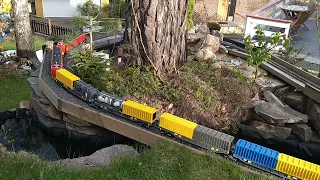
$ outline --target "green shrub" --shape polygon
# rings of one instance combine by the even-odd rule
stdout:
[[[82,50],[73,50],[72,53],[71,58],[73,62],[71,66],[71,69],[72,67],[74,73],[87,83],[89,83],[96,87],[100,85],[100,84],[103,79],[104,74],[106,74],[106,69],[109,68],[109,64],[108,66],[109,61],[103,58],[103,55],[98,54],[95,50],[91,50],[90,48],[85,48]]]
[[[94,17],[98,15],[99,13],[99,9],[100,9],[99,5],[94,4],[92,0],[87,0],[86,2],[82,4],[77,6],[77,10],[81,15],[82,16],[89,16]]]
[[[79,16],[76,16],[72,17],[72,27],[75,31],[80,32],[82,32],[83,28],[83,26],[86,26],[88,21],[86,18]]]
[[[125,4],[126,4],[125,0],[116,0],[102,7],[101,12],[102,10],[101,17],[104,18],[125,18]]]
[[[192,29],[190,28],[194,27],[193,14],[194,10],[195,0],[189,0],[188,3],[188,12],[187,16],[188,20],[188,29]]]
[[[207,24],[207,25],[210,31],[212,30],[216,30],[220,31],[221,27],[220,24],[219,24],[215,22],[210,22],[208,23]]]

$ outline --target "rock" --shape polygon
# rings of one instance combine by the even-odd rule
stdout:
[[[306,97],[302,92],[297,92],[297,91],[295,92],[291,92],[285,96],[285,103],[291,107],[292,108],[300,112],[305,113],[306,103],[307,98]]]
[[[218,37],[213,36],[209,34],[206,35],[200,39],[200,40],[195,46],[195,50],[198,51],[201,49],[209,48],[207,49],[209,49],[214,53],[218,51],[220,46],[220,41]]]
[[[43,97],[39,99],[40,102],[47,105],[50,105],[51,103],[48,98],[44,97]]]
[[[308,116],[297,111],[293,109],[288,106],[280,106],[272,103],[264,102],[265,103],[260,103],[256,106],[255,106],[254,110],[258,115],[262,117],[265,122],[272,124],[276,124],[293,123],[307,123],[308,121]]]
[[[253,78],[254,76],[254,74],[256,70],[254,67],[248,66],[241,62],[239,62],[237,63],[236,61],[234,61],[230,63],[237,64],[238,64],[240,65],[236,65],[238,69],[242,71],[243,72],[245,77],[249,78]],[[262,75],[268,74],[267,73],[267,71],[263,70],[265,69],[259,68],[258,69],[258,77]]]
[[[60,120],[62,120],[62,113],[55,108],[52,104],[48,105],[44,104],[40,102],[39,98],[32,96],[30,99],[30,104],[31,108],[40,113],[44,115],[45,116],[55,119]]]
[[[87,135],[96,136],[102,136],[104,131],[103,128],[101,128],[97,126],[78,126],[74,124],[70,123],[67,122],[66,125],[66,129],[70,131],[75,131],[75,132]]]
[[[42,97],[46,97],[42,91],[40,89],[38,84],[34,84],[36,85],[31,85],[31,87],[33,91],[37,96]]]
[[[81,119],[76,117],[69,114],[63,113],[63,121],[65,121],[65,122],[73,124],[77,126],[92,126],[94,125],[90,123]]]
[[[20,104],[20,108],[30,108],[30,105],[29,101],[21,101]]]
[[[292,134],[296,135],[301,140],[306,142],[310,140],[312,136],[312,131],[311,127],[310,127],[306,124],[288,124],[287,126],[292,129]]]
[[[188,33],[187,36],[187,43],[190,44],[197,44],[200,40],[201,38],[205,37],[205,34],[199,33]]]
[[[223,41],[223,36],[224,38],[223,34],[216,30],[211,30],[210,34],[214,36],[219,38],[220,41]]]
[[[308,109],[307,107],[308,111],[307,113],[309,116],[310,122],[313,128],[320,134],[320,105],[315,102],[312,100],[310,100],[308,104]]]
[[[295,89],[291,86],[287,86],[279,88],[274,91],[274,95],[281,99],[283,97],[289,92],[292,90],[293,90]]]
[[[23,64],[23,65],[20,66],[21,70],[21,72],[26,73],[31,73],[32,71],[31,67]]]
[[[200,33],[209,34],[210,32],[208,27],[206,23],[202,23],[204,24],[197,24],[195,30],[196,33]]]
[[[92,154],[93,155],[78,158],[70,159],[66,159],[55,161],[58,163],[62,165],[68,165],[72,167],[78,168],[87,166],[92,167],[105,167],[125,156],[131,156],[135,157],[139,156],[139,154],[133,147],[125,145],[113,145],[113,146],[101,149]]]
[[[30,85],[34,85],[39,84],[39,79],[35,77],[30,77],[26,80],[28,81]]]
[[[260,77],[256,79],[255,82],[258,86],[260,86],[262,92],[267,91],[269,91],[274,92],[275,90],[276,89],[286,86],[285,82],[282,81],[276,78],[268,77]]]
[[[312,136],[310,140],[310,141],[316,143],[320,143],[320,136],[318,132],[314,131],[312,132]]]
[[[288,138],[290,136],[291,132],[291,128],[285,127],[281,127],[272,125],[257,121],[253,121],[250,125],[251,126],[262,131],[269,133],[276,136],[284,138]]]
[[[198,60],[214,60],[216,59],[216,55],[208,48],[203,48],[205,49],[201,49],[197,52],[196,57]]]
[[[34,70],[31,74],[31,77],[39,77],[39,72],[41,71],[37,70],[35,72]]]
[[[228,51],[226,47],[222,45],[220,45],[219,48],[219,53],[224,54],[228,54]]]
[[[281,106],[285,106],[273,93],[269,91],[266,91],[262,94],[264,94],[264,98],[270,103],[271,103]]]

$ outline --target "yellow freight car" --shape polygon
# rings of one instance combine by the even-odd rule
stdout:
[[[178,134],[180,135],[188,138],[191,139],[193,138],[193,134],[195,127],[196,129],[197,124],[195,123],[171,114],[167,113],[163,113],[160,118],[159,126],[162,128]]]
[[[148,123],[151,124],[155,121],[158,113],[158,110],[154,108],[138,103],[130,100],[129,100],[124,103],[123,104],[122,109],[122,113],[126,114],[127,115],[138,119]]]
[[[74,90],[74,81],[77,81],[81,79],[67,70],[65,69],[60,68],[62,69],[60,69],[56,70],[56,79],[63,84],[72,90]]]
[[[284,173],[294,177],[306,180],[313,180],[320,179],[320,166],[303,160],[294,157],[281,153],[280,153],[278,158],[278,162],[276,166],[276,170]]]

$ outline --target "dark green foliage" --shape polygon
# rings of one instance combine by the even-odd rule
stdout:
[[[108,60],[104,59],[103,56],[94,50],[92,50],[89,48],[84,48],[84,50],[80,50],[80,51],[76,50],[72,51],[71,60],[72,58],[73,63],[71,67],[74,71],[74,73],[80,77],[80,78],[86,82],[95,85],[93,86],[98,86],[103,78],[107,71],[105,69],[109,67],[108,62]]]
[[[124,19],[125,17],[125,9],[126,1],[124,0],[116,0],[114,1],[113,1],[107,5],[103,6],[101,10],[101,12],[102,10],[101,17],[107,18],[120,18]]]
[[[194,10],[195,0],[189,0],[188,3],[188,12],[187,16],[188,20],[188,29],[192,29],[190,28],[194,27],[193,14]]]
[[[221,27],[220,24],[219,24],[215,22],[210,22],[208,23],[207,24],[207,25],[210,31],[212,30],[216,30],[220,31]]]
[[[77,6],[77,11],[80,12],[81,16],[89,16],[94,17],[98,15],[99,13],[99,11],[100,7],[98,5],[94,4],[92,0],[87,0],[86,2],[82,4]]]
[[[87,24],[88,20],[86,18],[79,16],[74,16],[76,17],[72,17],[72,26],[73,30],[75,30],[77,32],[82,32],[83,28],[83,26],[87,26]]]

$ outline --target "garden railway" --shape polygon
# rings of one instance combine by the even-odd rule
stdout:
[[[155,143],[162,140],[169,140],[180,144],[184,144],[193,149],[199,152],[214,152],[239,164],[243,163],[251,168],[255,167],[257,170],[269,173],[285,179],[292,179],[291,176],[297,177],[303,179],[309,179],[313,177],[320,177],[320,166],[284,154],[247,141],[235,138],[231,136],[197,124],[168,113],[157,115],[157,110],[151,107],[145,109],[143,105],[129,100],[127,101],[123,100],[119,97],[113,96],[99,91],[75,76],[67,70],[62,68],[56,70],[56,77],[52,76],[50,63],[51,53],[60,53],[52,49],[46,52],[40,71],[39,82],[40,88],[52,103],[58,110],[82,119],[89,122],[131,138],[135,140],[151,146]],[[290,84],[294,85],[299,89],[308,87],[307,83],[317,85],[302,78],[295,73],[295,79],[289,78],[292,72],[282,67],[274,68],[270,62],[263,67],[269,67],[268,72],[282,74]],[[244,58],[248,56],[241,48],[241,44],[237,47],[240,51],[229,49],[229,53]],[[293,168],[286,168],[285,164],[289,164],[294,161],[298,162]],[[295,172],[296,168],[303,168],[301,172]],[[300,164],[307,164],[311,166],[300,167]],[[310,94],[315,92],[304,91]],[[284,71],[289,73],[284,75]],[[60,48],[56,46],[52,48]]]

